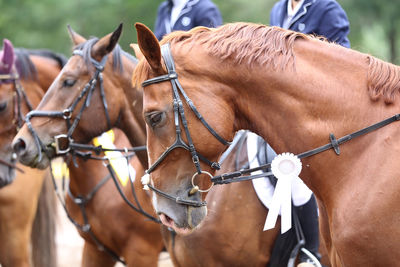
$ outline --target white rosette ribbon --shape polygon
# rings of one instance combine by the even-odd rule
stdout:
[[[281,233],[284,233],[290,229],[292,224],[291,215],[292,217],[291,208],[292,204],[291,193],[292,181],[299,176],[302,168],[302,163],[298,157],[291,153],[283,153],[276,156],[273,160],[271,164],[271,170],[273,175],[277,178],[277,182],[275,190],[272,199],[267,217],[264,227],[264,231],[271,229],[275,227],[276,221],[280,210],[281,216]]]

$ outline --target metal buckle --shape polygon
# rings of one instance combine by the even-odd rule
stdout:
[[[194,184],[194,181],[195,177],[200,173],[195,172],[194,175],[193,175],[191,180],[193,188],[195,188],[198,190],[195,190],[203,193],[204,192],[209,192],[214,185],[214,181],[212,184],[209,188],[204,190],[200,189],[197,185]],[[209,172],[201,170],[201,174],[207,174],[211,178],[214,176],[209,173]],[[191,189],[191,194],[194,194],[195,192],[194,193]]]
[[[61,134],[54,137],[55,141],[55,146],[56,154],[58,155],[62,155],[68,153],[70,150],[70,145],[73,141],[73,139],[69,137],[65,134]],[[60,145],[61,145],[67,148],[61,148]]]
[[[70,119],[72,116],[72,111],[68,108],[69,109],[64,109],[62,113],[63,113],[63,119]]]

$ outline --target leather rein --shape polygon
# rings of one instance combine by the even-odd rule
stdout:
[[[183,89],[178,80],[178,74],[176,73],[174,61],[171,53],[170,44],[168,43],[161,46],[161,51],[168,74],[163,75],[146,80],[142,83],[142,87],[166,81],[170,81],[172,85],[174,114],[176,133],[176,139],[173,145],[168,148],[145,173],[149,174],[163,161],[170,151],[176,148],[183,148],[190,151],[194,163],[197,171],[192,179],[192,185],[194,189],[198,186],[194,186],[193,179],[196,174],[209,173],[201,170],[198,159],[199,158],[218,171],[220,164],[217,162],[211,162],[206,159],[204,160],[196,150],[191,138],[179,93],[180,92],[189,106],[196,116],[203,124],[219,141],[225,145],[231,144],[226,141],[216,133],[210,125],[205,121]],[[339,145],[358,137],[374,131],[387,125],[400,120],[400,113],[396,115],[337,139],[332,133],[329,136],[331,142],[321,146],[296,155],[299,159],[306,158],[330,149],[333,149],[338,156],[340,153]],[[269,176],[273,176],[272,172],[268,171],[272,164],[268,163],[255,168],[246,169],[214,176],[210,175],[212,184],[210,188],[206,190],[197,190],[201,192],[209,191],[214,184],[223,184],[261,178]],[[151,179],[149,179],[147,185],[151,190],[160,195],[175,201],[176,203],[198,207],[206,205],[205,201],[184,200],[179,197],[169,194],[158,189],[151,185]],[[182,124],[188,140],[188,145],[184,143],[181,137],[179,118],[182,120]],[[247,175],[262,169],[264,173],[253,175]]]

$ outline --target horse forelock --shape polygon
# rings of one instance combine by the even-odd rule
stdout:
[[[369,64],[367,81],[369,94],[373,100],[378,100],[382,97],[385,103],[389,104],[394,103],[395,100],[400,91],[400,67],[387,62],[385,62],[372,56],[367,56],[368,66]]]
[[[116,45],[112,52],[113,64],[113,70],[118,72],[121,73],[124,71],[122,61],[121,55],[125,56],[126,58],[132,62],[137,63],[138,61],[135,57],[124,51],[119,45],[120,44],[116,44]],[[92,65],[91,60],[92,56],[91,55],[91,51],[93,46],[99,39],[95,37],[92,38],[83,43],[79,44],[72,49],[77,50],[81,50],[83,53],[83,58],[85,62],[88,67]]]

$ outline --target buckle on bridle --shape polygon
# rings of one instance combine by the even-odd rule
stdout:
[[[54,137],[55,141],[55,150],[57,155],[62,155],[68,153],[70,150],[70,144],[73,143],[73,139],[67,135],[65,134],[61,134]]]
[[[72,116],[72,111],[69,109],[64,109],[62,112],[63,119],[70,119]]]
[[[199,188],[200,187],[194,184],[194,180],[199,173],[197,172],[195,172],[191,180],[193,188],[190,192],[191,195],[198,191],[202,193],[207,192],[209,192],[214,185],[214,181],[208,189],[203,190]],[[202,171],[202,169],[200,174],[205,174],[211,177],[212,179],[213,175],[206,171]],[[193,190],[194,189],[196,190]]]

